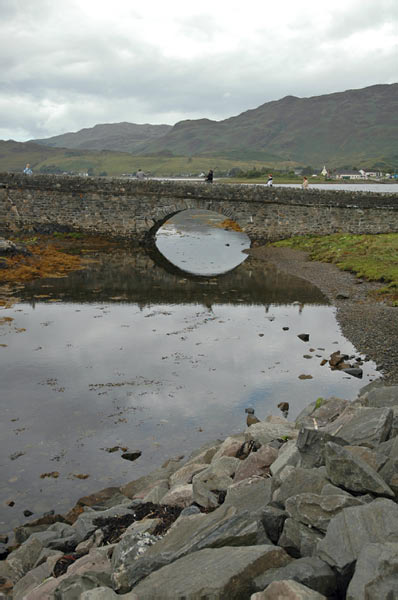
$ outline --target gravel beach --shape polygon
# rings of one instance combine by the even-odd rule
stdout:
[[[337,309],[336,317],[344,336],[352,342],[359,352],[367,355],[375,362],[383,377],[383,382],[388,385],[398,384],[398,308],[388,306],[382,302],[377,302],[369,295],[370,291],[380,288],[382,284],[365,281],[348,272],[340,270],[333,264],[308,260],[305,252],[288,248],[265,246],[251,248],[249,254],[257,259],[271,262],[279,269],[307,280],[317,286]]]

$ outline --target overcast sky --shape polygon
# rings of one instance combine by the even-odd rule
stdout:
[[[305,97],[365,87],[373,84],[398,82],[398,0],[255,0],[237,1],[135,0],[0,0],[0,139],[14,139],[18,141],[55,135],[103,123],[127,121],[135,123],[172,124],[184,119],[207,118],[221,120],[287,95]]]

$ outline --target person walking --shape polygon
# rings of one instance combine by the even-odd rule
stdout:
[[[266,184],[268,187],[272,187],[273,185],[273,179],[272,174],[269,174],[268,179]]]
[[[309,182],[306,176],[304,176],[302,184],[302,189],[308,189],[309,183]]]
[[[210,169],[206,177],[205,181],[209,183],[211,183],[213,182],[213,178],[214,174],[212,169]]]
[[[32,175],[33,173],[32,168],[31,170],[30,165],[31,164],[27,163],[23,171],[24,174],[27,175]]]

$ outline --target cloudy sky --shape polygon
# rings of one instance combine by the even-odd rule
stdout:
[[[304,97],[365,87],[373,84],[398,82],[398,0],[276,0],[217,1],[161,0],[65,0],[58,2],[51,0],[0,0],[0,139],[25,140],[55,135],[103,123],[127,121],[136,123],[173,124],[182,119],[210,118],[220,120],[288,95]]]

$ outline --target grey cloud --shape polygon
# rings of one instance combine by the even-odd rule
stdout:
[[[93,125],[97,122],[112,122],[123,121],[160,123],[200,117],[223,119],[287,95],[310,96],[380,83],[391,83],[398,80],[396,50],[373,51],[372,44],[348,58],[341,42],[355,31],[364,31],[370,26],[377,29],[397,17],[396,1],[382,0],[375,6],[372,0],[365,0],[361,14],[359,2],[349,5],[344,13],[333,8],[322,26],[312,29],[310,16],[304,15],[287,34],[277,27],[259,26],[251,44],[245,39],[236,39],[233,50],[214,52],[204,60],[201,56],[188,59],[181,48],[181,57],[166,57],[154,42],[145,42],[136,35],[109,28],[99,21],[87,26],[87,22],[74,19],[66,11],[59,13],[48,0],[38,0],[17,14],[14,2],[0,0],[5,15],[0,26],[1,61],[2,77],[0,84],[1,136],[13,131],[19,137],[45,137]],[[177,24],[186,37],[203,42],[215,38],[221,27],[211,15],[200,15],[192,18],[179,18]],[[132,10],[133,19],[141,18]]]

